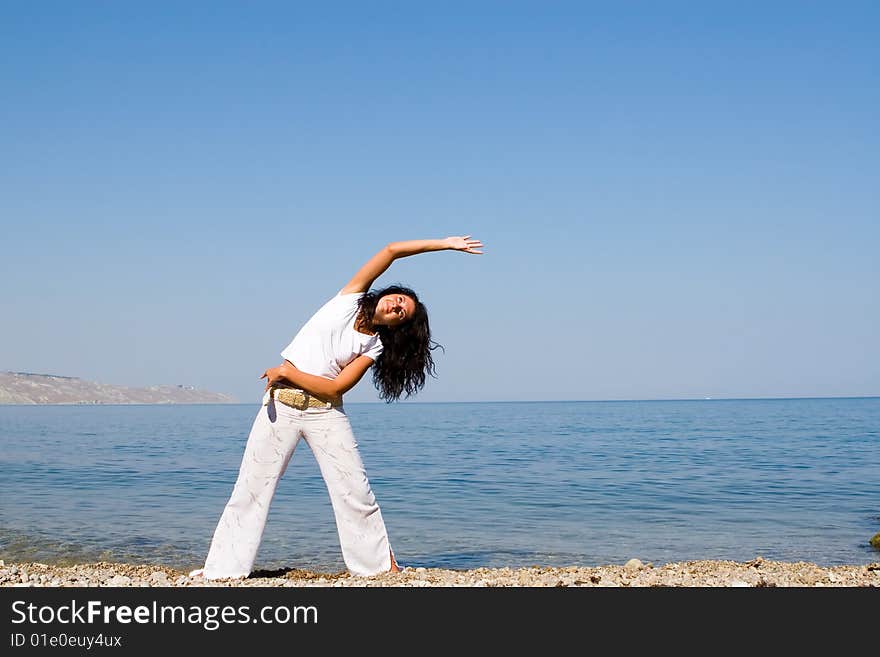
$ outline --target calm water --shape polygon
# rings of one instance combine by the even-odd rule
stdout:
[[[880,530],[880,398],[842,399],[430,404],[352,404],[347,407],[398,558],[404,565],[455,568],[622,563],[633,557],[656,563],[697,559],[771,559],[812,561],[824,565],[869,563],[880,559],[867,540]],[[0,406],[0,559],[54,562],[109,560],[161,563],[185,569],[202,565],[216,523],[232,488],[256,405],[217,406]],[[255,567],[293,567],[337,571],[344,569],[329,501],[311,451],[302,441],[279,487]]]

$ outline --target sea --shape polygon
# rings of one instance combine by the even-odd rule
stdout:
[[[407,567],[452,568],[621,565],[633,557],[652,564],[709,559],[747,561],[756,558],[812,562],[825,566],[879,562],[880,554],[868,541],[880,531],[880,398],[648,401],[405,403],[350,403],[346,407],[398,561]],[[244,446],[259,404],[229,405],[176,405],[0,406],[0,559],[65,564],[104,561],[165,565],[182,569],[200,568],[235,480]],[[344,571],[332,509],[313,455],[302,440],[275,494],[255,569],[293,568],[332,572]]]

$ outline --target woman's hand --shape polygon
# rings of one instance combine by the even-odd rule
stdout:
[[[478,254],[482,254],[481,248],[484,246],[480,240],[472,239],[470,235],[464,236],[453,236],[447,237],[445,241],[448,243],[450,249],[462,251],[467,253]]]
[[[286,379],[283,375],[283,365],[282,365],[265,370],[264,372],[260,377],[260,379],[266,378],[267,382],[264,390],[268,391],[272,386],[280,380]]]

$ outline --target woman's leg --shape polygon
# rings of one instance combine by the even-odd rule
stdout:
[[[343,557],[349,571],[356,575],[368,576],[392,570],[393,558],[382,514],[371,489],[352,429],[345,413],[337,409],[308,411],[303,435],[315,456],[328,489],[335,516]]]
[[[251,572],[262,537],[270,505],[280,478],[285,471],[299,439],[300,425],[285,412],[283,406],[271,401],[261,408],[253,424],[245,449],[238,477],[230,498],[217,525],[206,561],[203,574],[208,579],[243,577]]]

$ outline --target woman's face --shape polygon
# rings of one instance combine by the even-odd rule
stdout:
[[[407,295],[398,293],[383,296],[379,300],[376,306],[373,323],[393,327],[401,324],[412,318],[415,311],[415,303],[413,299]]]

